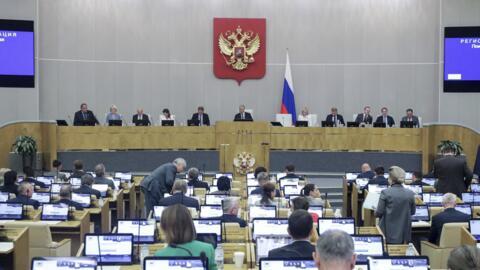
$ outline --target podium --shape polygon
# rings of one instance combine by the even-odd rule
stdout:
[[[269,165],[270,139],[270,122],[217,122],[215,127],[216,131],[216,144],[219,150],[219,170],[223,172],[233,172],[235,177],[241,176],[254,171],[256,167],[262,166],[268,169]]]

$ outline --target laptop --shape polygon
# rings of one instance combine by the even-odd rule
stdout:
[[[471,219],[469,222],[469,227],[470,233],[474,236],[477,241],[480,240],[480,219]]]
[[[196,239],[198,241],[211,244],[216,250],[217,244],[217,234],[213,233],[197,233],[196,236],[197,236]]]
[[[82,257],[36,257],[32,259],[31,270],[93,270],[97,269],[97,262],[94,258]]]
[[[368,270],[383,270],[387,269],[404,270],[430,270],[429,259],[427,256],[379,256],[379,257],[375,256],[368,259]]]
[[[48,187],[51,186],[54,181],[54,176],[39,176],[35,178],[37,179],[36,180],[43,183],[44,184]]]
[[[51,195],[49,192],[33,192],[31,199],[38,201],[40,204],[49,203],[50,203]]]
[[[273,121],[271,122],[270,122],[272,126],[279,127],[283,127],[283,125],[279,122]]]
[[[60,193],[61,187],[64,185],[68,185],[70,184],[57,183],[53,183],[51,184],[50,193],[52,194],[56,194]]]
[[[345,175],[345,179],[348,181],[353,181],[357,179],[357,176],[361,173],[346,173]]]
[[[323,217],[318,219],[318,231],[319,235],[323,234],[324,232],[328,230],[335,229],[343,231],[351,235],[355,234],[355,219],[353,218],[323,218]]]
[[[122,126],[123,122],[122,120],[109,120],[108,123],[109,126]]]
[[[386,128],[386,124],[382,122],[374,122],[373,125],[374,128]]]
[[[466,203],[473,205],[480,205],[480,193],[462,193],[462,200],[465,204]]]
[[[308,127],[308,121],[296,121],[295,126],[298,127]]]
[[[402,185],[406,188],[412,191],[417,195],[419,195],[423,194],[423,192],[422,185],[420,184],[412,184],[408,185]]]
[[[215,233],[217,236],[217,242],[222,242],[222,222],[220,219],[210,218],[208,219],[193,219],[194,226],[197,233]]]
[[[134,122],[135,126],[148,126],[150,124],[149,119],[141,119],[143,120],[138,120]]]
[[[457,204],[454,209],[465,214],[471,217],[472,217],[473,211],[472,213],[472,208],[470,204]]]
[[[368,192],[371,193],[381,193],[381,191],[388,188],[388,185],[369,184],[368,187]]]
[[[68,126],[68,122],[67,124],[66,120],[60,119],[58,120],[56,120],[57,126]]]
[[[9,200],[9,193],[7,192],[0,192],[0,202],[7,202],[5,201]]]
[[[201,219],[210,218],[216,218],[221,217],[223,216],[223,212],[222,205],[201,205],[200,208],[200,217]]]
[[[174,126],[174,120],[162,120],[161,122],[161,126]]]
[[[199,126],[199,122],[196,120],[188,119],[187,122],[187,126]]]
[[[321,121],[321,126],[324,127],[334,127],[334,122],[328,121]]]
[[[288,230],[288,218],[255,218],[252,222],[252,236],[254,241],[259,237],[289,237]]]
[[[234,122],[253,122],[253,119],[234,119]]]
[[[423,193],[422,195],[422,199],[424,203],[430,206],[442,206],[443,194],[441,193]]]
[[[181,269],[190,270],[208,270],[208,265],[199,257],[158,257],[146,257],[143,262],[143,270],[151,270],[166,269],[183,270]]]
[[[283,247],[292,243],[293,239],[289,236],[279,236],[271,237],[265,236],[261,236],[256,239],[255,249],[255,253],[257,265],[259,264],[260,259],[268,257],[269,252],[274,249]]]
[[[471,192],[478,193],[476,192],[480,192],[480,184],[476,183],[472,183],[470,187]]]
[[[133,243],[141,243],[148,244],[155,243],[156,239],[156,224],[155,220],[149,220],[141,219],[129,220],[126,219],[122,220],[118,220],[117,231],[118,233],[129,234],[133,234]]]
[[[259,262],[259,270],[294,270],[298,269],[311,270],[316,270],[317,268],[314,260],[308,259],[298,259],[284,258],[286,259],[278,258],[261,258]]]
[[[359,123],[355,122],[347,122],[347,127],[359,127]]]
[[[373,256],[384,256],[384,251],[385,251],[384,247],[383,236],[381,235],[352,235],[353,240],[354,244],[355,253],[357,254],[357,262],[366,262],[368,257]]]
[[[153,213],[153,217],[154,215],[155,220],[160,221],[161,219],[161,218],[163,211],[168,207],[166,206],[154,206]]]
[[[41,220],[60,221],[66,221],[68,220],[69,212],[69,207],[68,205],[60,204],[54,204],[46,203],[42,205],[42,207]]]
[[[69,181],[72,186],[79,186],[77,187],[81,186],[81,178],[70,178],[70,180]]]
[[[23,204],[19,203],[14,203],[0,202],[0,220],[22,220],[24,211],[23,210]]]
[[[414,128],[414,122],[408,121],[400,121],[400,128]]]
[[[102,197],[106,197],[107,195],[108,188],[108,184],[92,184],[92,188],[99,191]]]
[[[436,181],[436,179],[434,178],[423,178],[422,181],[422,183],[430,186],[434,186]]]
[[[416,210],[415,214],[411,216],[412,226],[413,227],[426,227],[430,226],[430,210],[428,205],[416,205]]]
[[[301,190],[303,189],[303,186],[293,185],[287,185],[283,186],[283,191],[285,198],[289,198],[290,195],[297,195],[301,194]]]
[[[319,218],[323,217],[323,213],[324,209],[323,206],[319,205],[310,205],[308,211],[310,213],[315,213]],[[314,221],[315,223],[315,220]]]
[[[275,205],[266,205],[264,206],[250,206],[249,208],[249,212],[250,222],[251,222],[256,218],[276,218],[277,216],[277,210]]]
[[[205,197],[205,204],[208,205],[222,205],[222,200],[229,196],[225,194],[206,194]]]
[[[72,193],[71,197],[72,201],[79,203],[82,207],[87,208],[89,208],[91,205],[91,196],[90,194]]]
[[[300,182],[299,178],[283,178],[279,180],[279,183],[280,189],[283,189],[285,185],[293,186],[291,185],[298,186],[299,180]]]
[[[133,176],[131,172],[115,172],[114,174],[114,178],[117,178],[122,180],[122,182],[131,182]]]
[[[119,233],[117,234],[86,234],[84,237],[84,255],[97,261],[99,265],[129,265],[133,263],[133,234],[123,234]]]

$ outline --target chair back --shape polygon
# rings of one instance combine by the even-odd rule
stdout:
[[[443,227],[440,239],[439,246],[441,248],[451,248],[459,246],[462,244],[461,232],[462,228],[468,228],[468,223],[448,223],[443,225]]]

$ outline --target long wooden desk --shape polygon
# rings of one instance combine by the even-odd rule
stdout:
[[[30,269],[29,250],[28,228],[0,228],[0,235],[6,236],[9,240],[13,242],[13,248],[6,250],[0,250],[0,265],[8,269]]]

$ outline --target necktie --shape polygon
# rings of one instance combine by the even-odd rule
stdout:
[[[201,115],[199,115],[199,126],[202,126],[203,122],[203,116]]]
[[[245,118],[244,113],[241,114],[241,119],[244,120]]]
[[[366,114],[363,114],[363,122],[366,122]]]
[[[86,114],[83,112],[82,111],[83,119],[86,120]]]
[[[384,123],[387,124],[387,117],[384,117]]]
[[[336,116],[333,117],[334,126],[338,125],[337,124]]]

